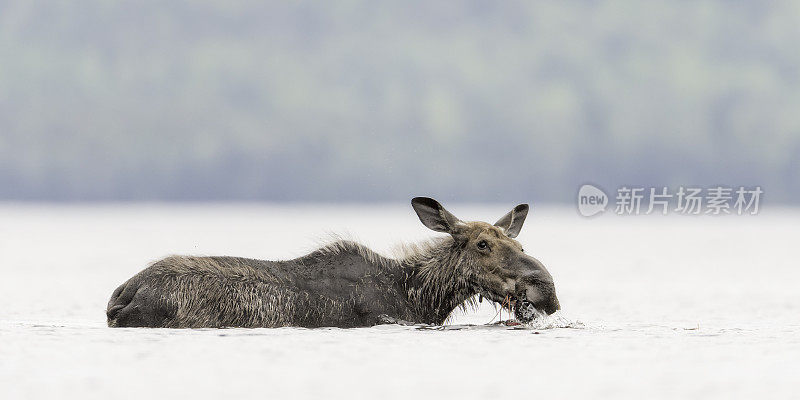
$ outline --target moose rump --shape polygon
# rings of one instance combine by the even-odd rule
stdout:
[[[382,311],[397,309],[388,297],[395,290],[385,291],[390,284],[386,272],[369,263],[357,244],[350,242],[337,242],[304,257],[289,261],[269,261],[230,257],[198,257],[172,256],[156,262],[130,279],[114,291],[107,307],[108,325],[114,327],[158,327],[177,328],[218,327],[270,327],[293,326],[314,327],[329,326],[350,327],[375,325],[378,316],[369,312],[367,304],[383,304]],[[370,254],[371,258],[378,263],[382,261],[377,254]],[[359,291],[354,297],[351,291]]]

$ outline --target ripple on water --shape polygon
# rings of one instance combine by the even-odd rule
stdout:
[[[516,320],[512,320],[500,321],[481,325],[465,324],[444,325],[440,326],[436,325],[415,325],[416,330],[437,330],[441,331],[462,330],[483,330],[487,329],[518,330],[543,330],[564,328],[571,329],[583,329],[594,328],[577,319],[569,318],[559,311],[548,316],[544,313],[537,313],[531,321],[525,323],[521,323]]]

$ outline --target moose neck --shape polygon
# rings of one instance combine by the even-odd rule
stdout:
[[[462,267],[464,263],[463,254],[451,238],[446,238],[418,248],[402,261],[406,275],[403,285],[413,309],[425,323],[440,324],[444,322],[452,311],[476,294],[475,290],[464,278]]]

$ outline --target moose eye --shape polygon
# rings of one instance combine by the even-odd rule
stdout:
[[[487,249],[488,247],[488,245],[486,241],[484,240],[482,240],[477,243],[477,245],[478,249],[483,250]]]

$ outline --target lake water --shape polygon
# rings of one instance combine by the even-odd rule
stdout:
[[[391,326],[357,329],[235,329],[213,330],[115,329],[105,327],[104,309],[111,291],[150,262],[170,254],[231,255],[270,259],[292,258],[314,249],[331,232],[348,235],[387,255],[396,242],[420,240],[437,234],[422,227],[408,204],[359,206],[291,205],[27,205],[0,204],[0,398],[59,398],[108,399],[176,396],[194,398],[485,398],[489,397],[558,398],[708,398],[797,397],[800,369],[800,264],[797,260],[800,210],[765,208],[761,215],[713,217],[656,216],[581,218],[572,208],[534,207],[519,238],[528,252],[544,262],[555,280],[563,311],[524,330],[489,325],[497,311],[485,301],[478,310],[456,314],[445,329]],[[446,205],[463,220],[496,220],[512,206]]]

